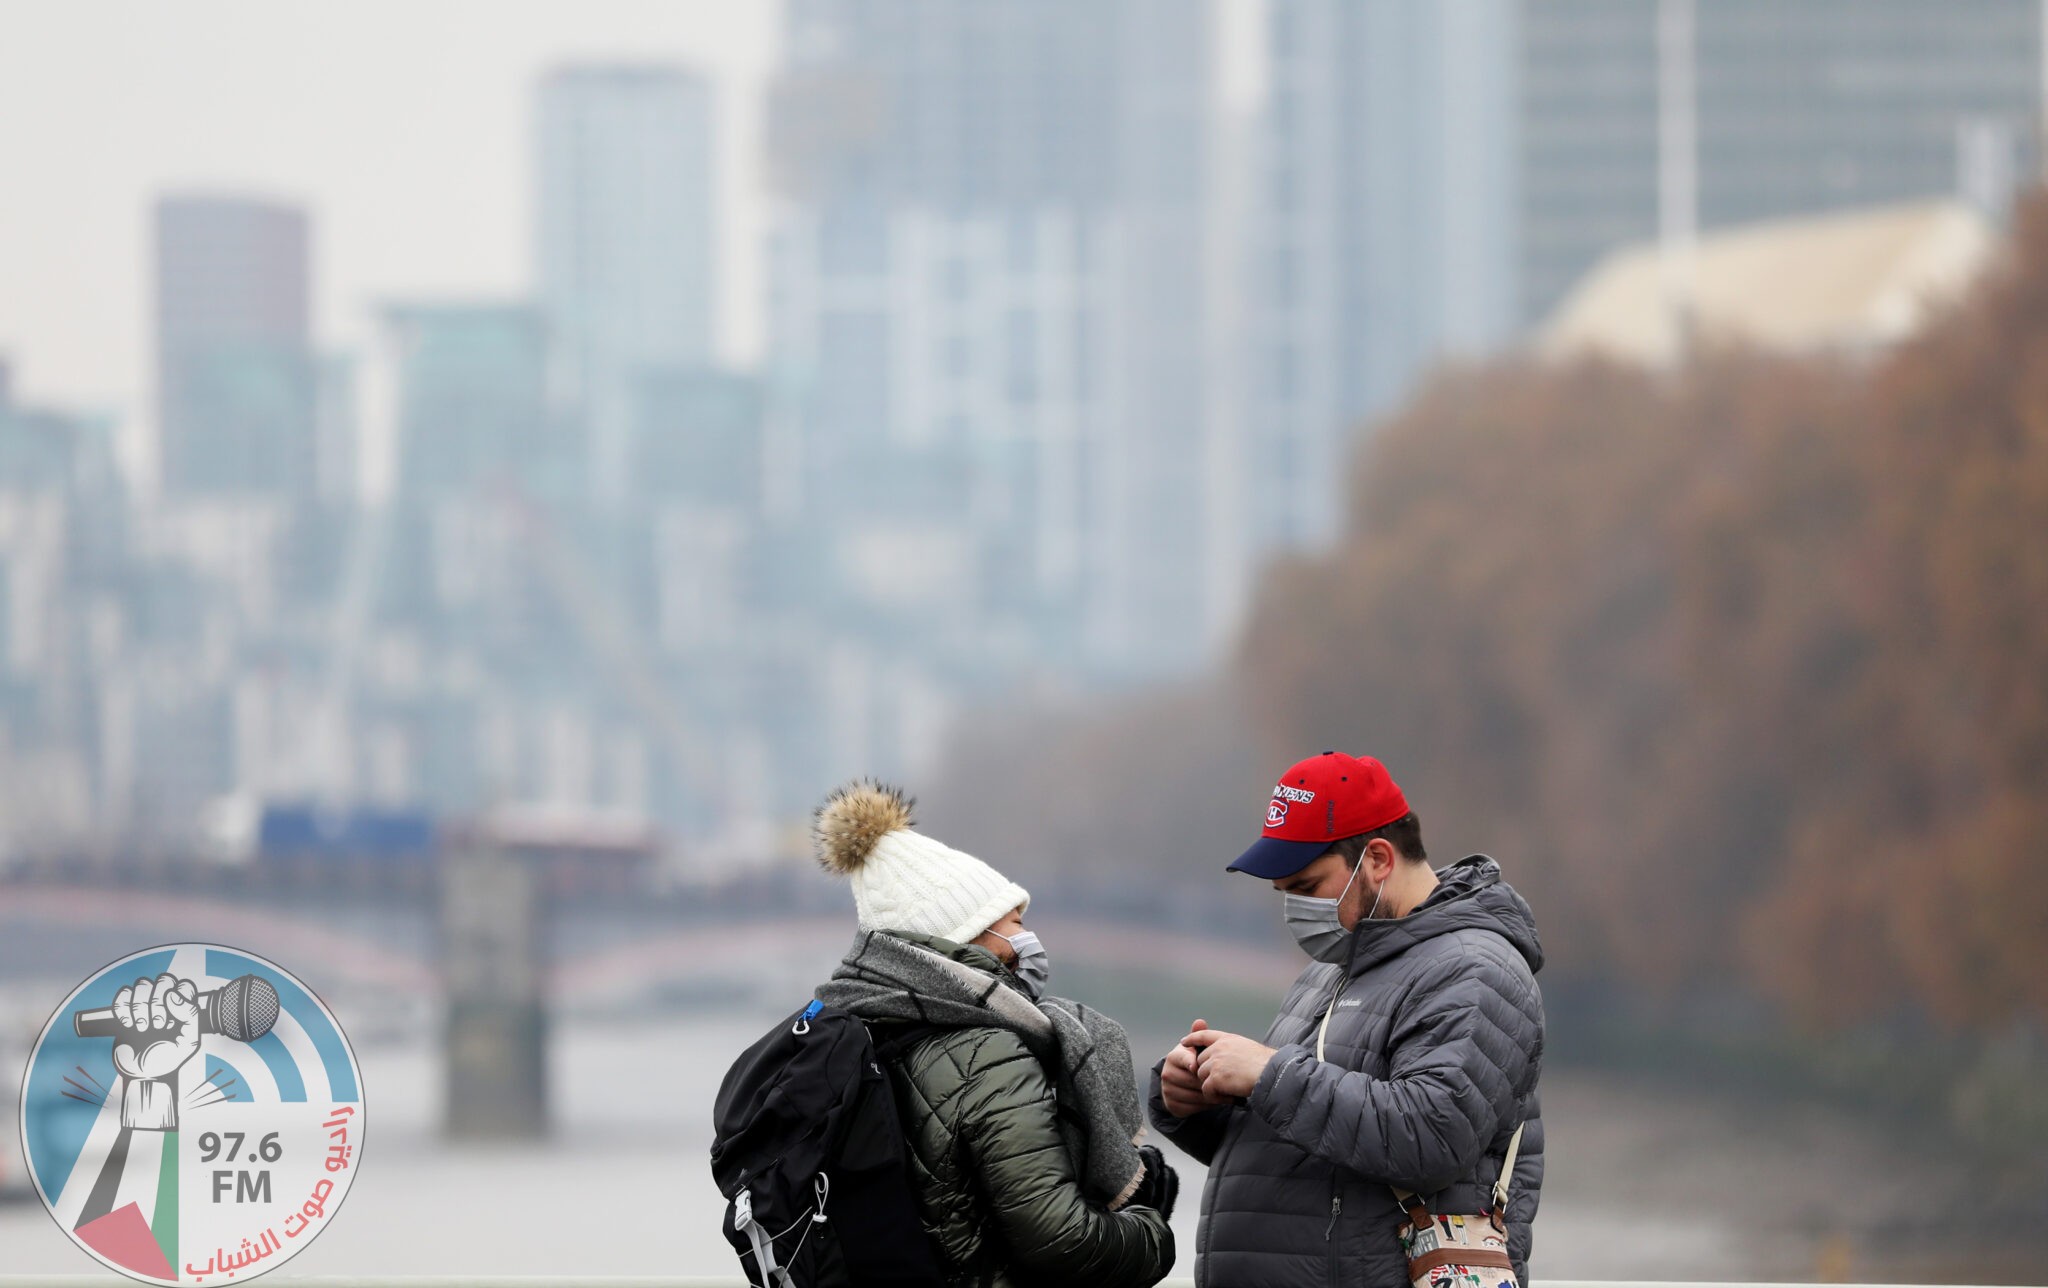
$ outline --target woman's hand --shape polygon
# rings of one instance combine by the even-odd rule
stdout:
[[[1179,1187],[1179,1179],[1176,1171],[1167,1163],[1161,1150],[1155,1146],[1147,1145],[1138,1148],[1144,1164],[1143,1178],[1130,1200],[1131,1204],[1156,1209],[1165,1219],[1171,1219]]]

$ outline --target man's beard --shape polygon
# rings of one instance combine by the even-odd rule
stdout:
[[[1363,904],[1358,922],[1354,924],[1353,930],[1371,920],[1396,919],[1391,907],[1384,898],[1392,878],[1391,872],[1389,878],[1378,886],[1373,892],[1372,898]]]

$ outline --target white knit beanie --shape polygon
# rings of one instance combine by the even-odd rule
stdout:
[[[1029,906],[1029,893],[980,860],[913,831],[913,802],[898,789],[863,779],[835,790],[815,815],[814,840],[819,861],[828,870],[850,878],[861,929],[918,933],[966,944],[1013,910]]]

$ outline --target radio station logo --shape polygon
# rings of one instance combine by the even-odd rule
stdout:
[[[216,945],[188,944],[147,949],[104,968],[74,991],[54,1013],[34,1048],[22,1093],[19,1124],[30,1175],[48,1210],[76,1244],[107,1267],[152,1284],[244,1281],[278,1267],[311,1242],[333,1217],[355,1173],[364,1127],[360,1071],[340,1026],[313,992],[273,962]]]

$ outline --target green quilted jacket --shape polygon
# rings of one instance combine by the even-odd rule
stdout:
[[[1048,1072],[1015,1033],[993,1027],[943,1030],[915,1042],[891,1062],[891,1075],[906,1136],[922,1220],[955,1288],[1027,1288],[1039,1285],[1145,1288],[1169,1273],[1175,1257],[1173,1235],[1157,1210],[1130,1205],[1112,1214],[1086,1201],[1056,1124],[1056,1096]],[[957,960],[996,975],[1004,968],[984,949],[931,942]],[[887,1041],[887,1026],[874,1025],[877,1041]]]

